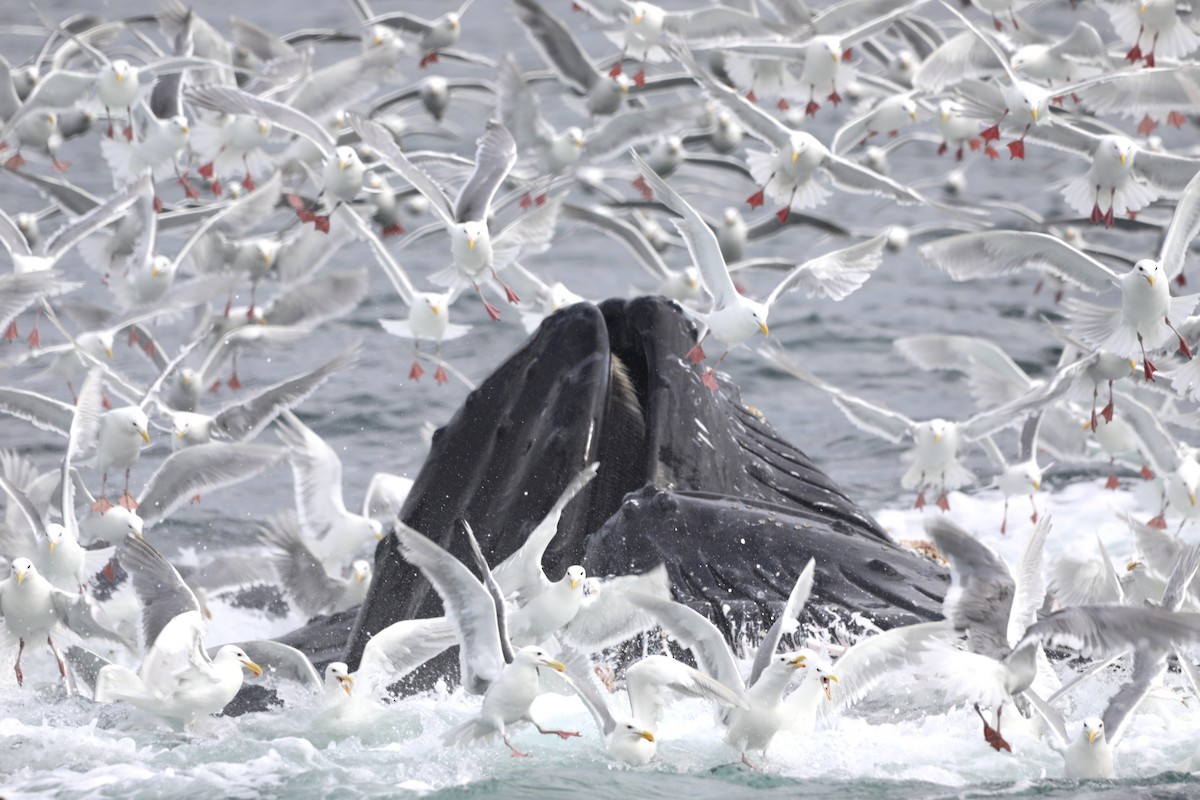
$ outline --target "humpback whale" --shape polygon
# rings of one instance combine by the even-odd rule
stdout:
[[[467,542],[455,532],[458,518],[470,520],[491,563],[497,563],[517,549],[582,465],[598,460],[600,473],[567,507],[544,562],[548,575],[579,562],[594,576],[643,572],[665,562],[675,598],[712,618],[732,642],[774,621],[797,575],[811,556],[816,559],[815,585],[806,613],[823,626],[858,612],[882,628],[939,618],[949,579],[946,569],[898,544],[800,450],[782,438],[756,410],[742,402],[737,387],[723,379],[717,392],[706,388],[683,356],[696,341],[695,326],[677,304],[657,296],[574,304],[548,317],[526,343],[469,395],[454,417],[434,435],[431,449],[399,517],[470,564]],[[280,640],[309,652],[316,664],[342,659],[355,669],[368,638],[397,620],[440,615],[440,600],[418,572],[398,556],[391,534],[377,546],[373,585],[360,609],[320,618]],[[452,650],[407,679],[415,689],[458,669]]]

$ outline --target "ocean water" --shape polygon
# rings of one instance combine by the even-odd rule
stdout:
[[[666,714],[657,762],[636,770],[609,763],[586,711],[573,699],[550,694],[537,701],[544,720],[585,734],[566,743],[521,730],[514,741],[532,757],[512,760],[503,747],[444,749],[438,736],[474,709],[478,701],[457,691],[429,693],[376,709],[360,703],[343,719],[327,713],[315,699],[295,695],[284,710],[232,719],[214,718],[189,735],[168,731],[134,710],[63,697],[49,651],[34,647],[25,653],[26,687],[19,689],[9,668],[16,644],[0,642],[0,795],[301,797],[415,794],[454,797],[603,795],[718,797],[754,793],[793,797],[918,798],[994,796],[1196,796],[1200,719],[1173,675],[1166,682],[1179,699],[1155,698],[1138,716],[1118,752],[1119,781],[1084,784],[1061,780],[1061,759],[1034,735],[1006,728],[1015,753],[996,754],[984,744],[973,711],[952,708],[921,689],[919,670],[887,682],[867,708],[805,736],[780,734],[758,773],[739,767],[704,704],[681,703]],[[912,247],[892,254],[860,292],[842,303],[817,303],[794,294],[772,311],[771,333],[818,376],[913,416],[959,418],[971,413],[970,396],[955,378],[911,369],[891,347],[898,336],[934,331],[983,335],[997,340],[1035,377],[1051,370],[1058,350],[1038,319],[1056,312],[1050,292],[1034,293],[1035,277],[1021,274],[983,283],[957,284],[923,266]],[[346,503],[355,508],[375,470],[415,476],[426,454],[420,427],[447,421],[467,394],[465,385],[407,381],[410,346],[381,332],[377,318],[403,316],[403,309],[365,247],[345,247],[325,270],[372,265],[372,293],[360,307],[289,349],[243,358],[238,371],[245,386],[263,385],[309,367],[359,340],[364,350],[355,368],[334,378],[304,404],[299,415],[334,447],[343,462]],[[782,434],[802,447],[899,540],[922,537],[922,516],[899,486],[901,448],[858,431],[819,393],[778,374],[747,350],[731,353],[722,366]],[[147,533],[147,538],[179,564],[196,564],[230,550],[259,556],[253,524],[293,503],[291,474],[284,464],[245,485],[206,495]],[[1069,155],[1030,146],[1025,162],[938,159],[930,142],[912,142],[892,153],[892,174],[937,196],[943,175],[958,165],[967,171],[967,198],[1018,200],[1047,215],[1064,211],[1057,185],[1084,165]],[[1049,555],[1090,547],[1097,532],[1115,559],[1131,556],[1131,543],[1116,511],[1153,516],[1155,500],[1128,478],[1116,493],[1103,489],[1107,466],[1062,465],[1048,474],[1039,507],[1054,518]],[[564,227],[553,248],[525,265],[595,300],[650,288],[643,272],[606,240]],[[469,296],[454,306],[455,320],[483,330],[444,347],[446,360],[478,382],[526,336],[512,312],[493,325]],[[348,4],[216,1],[201,10],[218,28],[233,13],[274,30],[351,25],[355,15]],[[1031,530],[1026,502],[1014,500],[1007,537],[999,534],[1001,499],[993,489],[951,494],[951,515],[1014,560]],[[477,0],[464,19],[463,47],[496,56],[510,50],[525,69],[541,65],[502,1]],[[945,224],[949,215],[836,192],[818,213],[868,232],[888,223]],[[209,643],[278,635],[304,623],[298,613],[273,618],[215,598]],[[710,213],[741,202],[754,188],[684,166],[672,183]],[[462,142],[415,134],[405,146],[470,152],[488,110],[477,103],[455,104],[447,118]],[[28,454],[43,471],[61,459],[61,440],[0,417],[0,443]],[[755,245],[750,254],[807,258],[843,244],[814,230],[799,229]],[[99,193],[107,181],[94,135],[64,147],[72,180]],[[444,240],[434,236],[396,255],[418,280],[445,265]],[[1096,10],[1049,7],[1031,15],[1036,25],[1052,32],[1068,29],[1078,14],[1110,37],[1107,19]],[[0,383],[37,388],[65,401],[68,389],[35,364],[5,371]],[[597,57],[616,52],[588,20],[571,14],[569,2],[549,2]],[[1107,674],[1080,690],[1070,720],[1101,710],[1119,677]],[[0,208],[12,213],[45,205],[22,184],[0,175]],[[135,493],[169,452],[167,436],[159,431],[132,474]],[[1091,239],[1151,253],[1154,235],[1086,230]],[[122,344],[113,365],[144,384],[154,379],[146,362]],[[14,64],[37,47],[26,37],[0,33],[0,51]],[[168,348],[185,341],[190,319],[163,319],[155,329]],[[845,106],[832,115],[825,108],[809,128],[824,141],[849,114]],[[543,111],[557,124],[580,123],[551,91],[543,90]],[[154,10],[151,3],[112,3],[87,9],[123,16]],[[52,2],[41,7],[59,18],[84,9],[79,3]],[[98,286],[82,260],[71,257],[63,268]],[[433,68],[444,75],[479,75],[479,71],[445,62]],[[432,17],[444,4],[426,0],[402,7]],[[34,23],[32,11],[13,7],[11,22]],[[204,402],[209,410],[231,399],[225,389]],[[320,51],[326,61],[352,52],[352,47]],[[1018,219],[995,211],[988,220],[1013,225]],[[281,214],[262,223],[265,230],[289,223]],[[404,79],[422,77],[415,64],[404,65]],[[967,462],[986,474],[986,462],[977,454]],[[746,281],[757,291],[770,287],[766,278]],[[668,261],[683,266],[687,254],[676,250]],[[172,253],[182,240],[169,236],[163,249]],[[927,118],[916,130],[933,131]]]

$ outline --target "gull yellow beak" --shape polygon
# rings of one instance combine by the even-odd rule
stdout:
[[[119,82],[123,82],[125,78],[124,72],[123,74],[119,72],[115,74],[116,80]]]
[[[376,35],[373,40],[372,45],[378,47],[384,42],[382,36]]]
[[[264,673],[262,667],[253,661],[243,661],[242,664],[247,670],[256,676],[260,676]]]
[[[475,247],[476,243],[476,238],[468,238],[468,246],[469,250],[473,251]]]
[[[1040,480],[1038,481],[1034,481],[1032,485],[1035,491],[1040,491],[1041,484]]]
[[[1130,358],[1129,362],[1131,370],[1135,372],[1138,370],[1138,366],[1136,360]]]
[[[760,322],[759,327],[760,331],[763,333],[764,337],[769,336],[769,328],[766,323]]]
[[[181,127],[181,131],[186,134],[190,133],[190,129],[188,125],[184,125],[182,126]]]
[[[1038,112],[1036,108],[1031,108],[1031,115],[1034,123],[1036,123],[1038,119]]]
[[[578,588],[580,581],[574,579],[570,579],[570,585],[573,590]],[[1194,500],[1193,503],[1194,506]]]
[[[457,20],[451,20],[449,24],[452,30],[457,30],[460,26],[460,22]]]
[[[180,430],[175,433],[177,439],[181,439],[180,440],[184,438],[184,431]]]
[[[1121,153],[1119,156],[1120,162],[1122,166],[1126,165],[1127,157],[1125,153]]]
[[[362,573],[356,573],[355,576],[355,581],[356,583],[361,582],[364,578],[364,574]]]
[[[822,687],[827,700],[832,701],[832,694],[830,686],[830,683],[837,683],[839,679],[834,675],[831,674],[824,677],[826,678],[822,683]]]
[[[835,53],[831,55],[833,63],[837,63],[839,62],[841,57],[839,53]]]
[[[581,137],[576,137],[574,140],[576,147],[580,148],[584,147],[585,143],[584,139]]]
[[[53,541],[49,541],[51,542],[48,542],[49,551],[52,555],[53,554],[56,547],[57,542]]]
[[[943,112],[940,114],[940,118],[942,122],[948,122],[950,116],[947,112]]]
[[[1153,286],[1155,281],[1153,275],[1147,275],[1146,278],[1147,281],[1150,286]]]
[[[1196,507],[1196,498],[1194,493],[1189,493],[1188,496],[1191,507]]]
[[[264,325],[268,324],[268,319],[264,316],[260,317],[258,321],[260,325]]]
[[[914,112],[910,112],[910,118],[914,123],[917,119],[917,114],[914,110]]]
[[[1098,731],[1094,730],[1090,730],[1087,734],[1088,739],[1089,743],[1094,743],[1098,735]]]
[[[788,663],[795,668],[806,667],[806,657],[802,655],[794,658]]]
[[[548,666],[557,671],[561,673],[565,671],[565,665],[558,661],[554,660],[549,660],[544,662],[546,666]]]
[[[383,539],[384,537],[382,532],[380,532],[375,534],[377,541]]]
[[[344,160],[339,160],[338,163],[339,170],[345,170],[348,165],[346,161]]]
[[[1143,2],[1139,4],[1139,16],[1143,16],[1147,8],[1147,2]]]
[[[798,159],[799,153],[797,150],[793,150],[791,157],[791,164],[795,164]]]
[[[353,678],[348,675],[344,676],[340,676],[338,680],[341,687],[348,696],[352,696],[352,689],[354,682]]]
[[[182,385],[186,387],[191,385],[191,376],[184,375],[181,379]]]
[[[647,731],[643,731],[639,733],[640,738],[652,743],[655,742],[655,737],[651,732]]]
[[[260,134],[265,135],[270,131],[270,125],[264,121],[260,121],[258,127]]]
[[[150,273],[151,277],[157,277],[162,271],[156,266],[151,266]]]
[[[150,438],[148,432],[143,429],[140,433],[146,444],[150,444]]]
[[[640,24],[643,18],[643,14],[635,14],[633,17],[633,21],[635,25]]]
[[[934,434],[934,439],[935,443],[940,443],[941,439],[942,438],[940,434]]]
[[[105,350],[106,356],[107,358],[112,359],[113,355],[113,351],[112,348],[106,348]]]
[[[1126,568],[1127,572],[1132,571],[1138,566],[1139,562],[1134,560],[1127,563]]]
[[[440,315],[440,306],[434,305],[435,306],[431,306],[431,309],[435,315]]]
[[[270,266],[272,262],[272,257],[268,252],[263,252],[262,259],[264,264]]]
[[[25,577],[25,573],[17,573],[16,575],[18,586],[21,586]]]

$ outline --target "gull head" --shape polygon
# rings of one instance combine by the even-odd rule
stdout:
[[[827,665],[814,664],[811,669],[828,701],[832,701],[832,685],[839,682],[837,676],[831,671]]]
[[[547,666],[561,673],[565,671],[565,665],[558,661],[553,659],[547,651],[540,647],[534,646],[526,646],[517,651],[513,659],[534,667],[541,666]]]
[[[49,553],[53,555],[58,544],[63,540],[66,530],[61,524],[52,523],[45,526]]]
[[[808,667],[808,654],[801,652],[788,652],[776,654],[772,659],[772,663],[776,665],[781,669],[794,670],[802,669]]]
[[[1095,744],[1097,740],[1105,741],[1104,725],[1102,719],[1093,716],[1084,719],[1082,724],[1083,730],[1083,734],[1087,737],[1089,744]]]
[[[370,519],[368,522],[368,527],[372,535],[376,541],[382,540],[384,535],[382,525],[378,520]]]
[[[622,736],[631,740],[642,740],[651,743],[655,743],[655,738],[653,733],[631,722],[627,723],[618,723],[617,730]]]
[[[744,224],[744,218],[738,209],[734,207],[727,207],[724,212],[723,220],[726,227],[737,227]]]
[[[353,561],[352,567],[352,578],[355,583],[370,582],[372,575],[372,568],[370,562],[363,559]]]
[[[1142,259],[1136,262],[1129,275],[1134,276],[1134,280],[1145,280],[1149,286],[1154,287],[1157,281],[1163,280],[1162,268],[1158,261],[1151,259]]]
[[[16,580],[18,586],[21,586],[26,578],[31,574],[36,574],[36,570],[31,560],[27,558],[22,557],[13,560],[11,564],[11,574]]]
[[[1132,167],[1133,161],[1136,151],[1136,145],[1129,139],[1123,136],[1113,135],[1102,136],[1097,149],[1097,157],[1101,157],[1110,162],[1119,162],[1120,166],[1124,168]]]
[[[97,359],[104,358],[112,360],[115,337],[113,331],[103,331],[99,332],[87,332],[77,337],[77,343],[80,348]]]
[[[586,573],[583,567],[578,565],[571,565],[566,571],[565,577],[568,582],[571,590],[579,590],[586,578]]]
[[[253,661],[240,647],[229,645],[222,648],[218,655],[234,659],[245,669],[257,677],[262,675],[263,671],[262,667]]]
[[[765,337],[769,336],[769,328],[767,323],[769,310],[767,306],[761,303],[749,300],[744,300],[745,304],[751,317],[759,330]]]
[[[486,222],[479,220],[468,220],[468,221],[458,224],[457,229],[459,235],[465,242],[469,251],[474,251],[479,244],[488,236],[488,231]]]
[[[361,162],[360,161],[357,153],[352,147],[346,146],[338,146],[335,151],[335,158],[339,170],[344,171],[348,168]]]
[[[123,82],[128,79],[131,73],[131,65],[125,59],[116,59],[111,64],[111,71],[117,82]]]
[[[128,406],[108,411],[106,417],[110,424],[115,424],[118,430],[123,428],[133,435],[140,436],[146,444],[150,444],[148,429],[149,424],[147,416],[141,408],[136,406]]]
[[[391,44],[396,41],[395,35],[389,27],[382,25],[373,25],[370,30],[370,38],[367,40],[371,48],[376,48]]]
[[[149,272],[150,278],[162,278],[166,281],[174,277],[176,263],[171,259],[162,255],[155,255],[150,264]]]
[[[349,673],[348,666],[343,662],[334,662],[328,665],[325,674],[325,682],[327,686],[341,688],[347,696],[351,696],[354,682],[353,678]]]
[[[958,117],[961,113],[961,107],[955,102],[948,99],[943,99],[938,106],[939,119],[944,123],[949,122],[952,117]]]
[[[585,139],[582,129],[577,126],[571,126],[565,132],[568,139],[577,149],[582,150],[585,145]]]
[[[911,121],[916,122],[918,118],[918,107],[915,101],[911,97],[907,97],[900,103],[901,107],[908,115]]]

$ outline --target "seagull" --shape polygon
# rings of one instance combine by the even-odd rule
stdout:
[[[1043,415],[1038,411],[1026,418],[1020,434],[1020,449],[1017,463],[1009,463],[990,436],[983,437],[980,441],[985,451],[1001,471],[995,482],[1004,497],[1004,510],[1000,529],[1001,535],[1006,534],[1008,506],[1011,496],[1028,495],[1032,511],[1030,519],[1036,525],[1039,516],[1034,496],[1041,488],[1043,469],[1037,462],[1037,438]]]
[[[349,556],[383,537],[383,526],[376,520],[347,511],[342,497],[342,464],[333,449],[313,431],[308,428],[289,410],[282,410],[276,430],[278,435],[289,450],[295,485],[296,503],[301,529],[310,542],[310,548],[327,570],[337,570]]]
[[[53,640],[53,634],[60,623],[82,636],[94,636],[125,643],[123,638],[104,627],[96,620],[94,608],[87,595],[76,592],[65,592],[55,587],[40,574],[29,558],[19,557],[11,561],[9,577],[0,583],[0,613],[8,630],[18,638],[19,645],[14,670],[18,685],[23,685],[23,674],[20,661],[27,641],[44,636],[57,661],[61,676],[70,691],[65,662]]]
[[[328,234],[331,214],[343,204],[351,201],[363,190],[363,181],[366,169],[353,147],[338,146],[334,137],[317,120],[286,104],[258,97],[233,87],[209,86],[190,90],[186,95],[189,100],[197,105],[227,114],[242,114],[266,120],[274,127],[293,132],[317,146],[324,159],[320,196],[330,196],[335,202],[329,213],[318,215],[304,205],[294,193],[291,197],[301,222],[312,222],[316,230]]]
[[[1033,707],[1044,719],[1053,737],[1049,744],[1064,757],[1064,776],[1069,779],[1107,780],[1115,777],[1114,751],[1120,742],[1136,709],[1165,674],[1167,654],[1175,651],[1181,662],[1191,663],[1177,645],[1164,649],[1148,641],[1134,650],[1132,673],[1129,680],[1110,699],[1102,717],[1088,716],[1082,722],[1082,732],[1074,740],[1070,738],[1062,713],[1032,692],[1026,692]],[[1162,608],[1167,611],[1177,611],[1200,564],[1200,546],[1193,546],[1183,553],[1174,568],[1162,599]]]
[[[595,673],[587,659],[572,652],[564,661],[571,684],[592,716],[603,739],[606,752],[614,759],[636,766],[647,764],[654,758],[657,748],[657,738],[654,732],[667,701],[668,692],[710,701],[745,710],[748,704],[737,693],[696,669],[670,657],[658,655],[648,656],[627,667],[626,676],[631,716],[615,715],[595,681]]]
[[[757,654],[748,680],[743,680],[725,638],[707,618],[688,607],[671,600],[631,594],[630,601],[650,614],[660,626],[682,646],[690,649],[702,671],[745,701],[741,708],[731,708],[721,714],[721,722],[726,728],[726,742],[740,750],[743,763],[754,769],[746,754],[751,751],[766,751],[775,735],[785,723],[783,694],[796,670],[807,666],[807,652],[776,653],[776,649],[785,631],[794,631],[798,626],[797,619],[812,589],[815,562],[811,559],[798,577],[781,614],[766,634]],[[648,722],[651,728],[658,722],[656,712]]]
[[[997,709],[996,728],[984,720],[984,737],[995,750],[1011,749],[999,730],[999,712],[1002,705],[1030,688],[1039,672],[1037,652],[1042,647],[1070,647],[1086,657],[1117,655],[1131,649],[1166,648],[1200,640],[1200,614],[1175,613],[1156,608],[1109,605],[1083,605],[1062,609],[1033,622],[1045,584],[1040,569],[1040,546],[1035,543],[1049,531],[1049,517],[1043,517],[1023,556],[1020,571],[1025,587],[1016,586],[1003,562],[991,550],[945,518],[935,518],[927,523],[927,530],[952,567],[952,587],[944,613],[956,629],[969,631],[970,653],[940,646],[930,649],[926,665],[942,681],[948,693],[975,703],[980,717],[979,704]]]
[[[138,508],[137,500],[129,493],[129,481],[131,466],[138,460],[143,445],[150,445],[149,423],[146,413],[140,406],[127,406],[104,412],[96,436],[96,451],[90,462],[102,471],[101,488],[92,510],[101,514],[113,506],[106,496],[106,489],[109,470],[123,468],[125,472],[124,490],[118,502],[122,506],[132,511]]]
[[[441,356],[442,341],[460,338],[470,332],[470,326],[449,323],[451,305],[458,291],[436,292],[417,291],[407,274],[382,242],[358,215],[347,209],[345,213],[357,230],[359,237],[370,245],[377,261],[400,298],[409,309],[408,319],[379,319],[383,329],[392,335],[413,340],[414,360],[409,372],[409,380],[418,381],[426,372],[420,363],[420,340],[434,341],[437,365],[434,376],[436,383],[440,385],[449,381]]]
[[[204,647],[205,625],[198,601],[174,568],[148,542],[127,536],[119,553],[120,564],[128,572],[141,605],[142,628],[147,650],[137,673],[114,663],[103,667],[97,675],[93,695],[97,702],[125,701],[153,715],[190,725],[199,718],[221,711],[234,697],[242,686],[243,669],[260,676],[264,670],[239,647],[233,644],[221,647],[214,658],[210,658]]]
[[[1174,335],[1178,338],[1180,354],[1190,358],[1191,350],[1170,319],[1184,320],[1200,299],[1200,295],[1170,296],[1170,279],[1182,269],[1183,253],[1196,225],[1200,224],[1200,214],[1193,220],[1182,212],[1200,208],[1200,178],[1192,178],[1169,228],[1158,260],[1147,258],[1139,260],[1122,276],[1094,258],[1074,248],[1057,237],[1043,233],[1020,231],[989,231],[956,235],[923,245],[919,250],[922,260],[958,280],[1001,275],[1022,268],[1036,267],[1090,291],[1102,292],[1114,287],[1120,288],[1122,304],[1120,311],[1070,298],[1065,303],[1072,316],[1067,328],[1086,345],[1127,357],[1140,353],[1146,381],[1152,380],[1157,368],[1146,355],[1160,348]]]
[[[487,270],[503,286],[496,272],[516,257],[517,248],[504,248],[504,254],[496,253],[487,222],[495,194],[516,161],[516,145],[510,133],[499,122],[491,121],[478,141],[475,170],[461,189],[452,207],[447,196],[426,174],[407,159],[395,144],[390,135],[376,123],[348,114],[350,125],[384,162],[407,180],[424,196],[450,235],[452,266],[431,276],[431,281],[453,288],[471,285],[478,293],[490,318],[498,321],[500,313],[483,297],[478,282]],[[509,302],[516,303],[520,299],[505,286]]]
[[[730,349],[746,343],[757,331],[769,336],[767,320],[771,306],[786,292],[797,286],[803,287],[810,296],[817,295],[840,301],[860,287],[881,262],[886,233],[867,241],[793,266],[762,303],[749,299],[737,291],[721,253],[717,237],[701,216],[634,152],[632,157],[647,185],[657,199],[682,218],[675,223],[714,303],[713,309],[704,317],[706,331],[686,356],[695,365],[704,360],[703,341],[710,333],[729,346],[717,363],[718,367]],[[715,390],[717,386],[713,368],[708,368],[701,379],[708,388]]]
[[[789,128],[713,78],[696,63],[690,54],[681,50],[676,55],[705,91],[737,117],[747,132],[774,148],[771,153],[751,152],[747,157],[750,173],[761,188],[746,201],[752,209],[763,205],[766,192],[785,206],[775,213],[781,223],[786,222],[790,213],[820,205],[831,193],[817,180],[819,173],[828,174],[839,187],[854,192],[885,195],[901,203],[923,204],[927,201],[918,193],[890,179],[833,153],[810,133]]]
[[[324,614],[335,614],[358,605],[365,599],[371,581],[372,573],[370,562],[358,559],[351,564],[350,575],[345,578],[331,577],[322,563],[315,557],[301,537],[299,519],[293,511],[284,511],[271,517],[258,528],[260,540],[273,551],[272,560],[281,585],[293,599],[297,607],[308,617]]]
[[[901,479],[901,487],[918,490],[915,508],[925,507],[925,488],[935,485],[940,491],[935,504],[944,511],[949,510],[948,492],[972,482],[975,476],[958,460],[961,449],[987,435],[1015,424],[1028,412],[1043,405],[1066,389],[1062,384],[1036,389],[1006,404],[982,411],[959,423],[939,418],[918,421],[848,393],[811,374],[779,348],[763,348],[758,351],[766,360],[785,372],[830,394],[835,404],[856,427],[897,443],[911,438],[914,447],[905,455],[912,463]]]
[[[367,19],[363,24],[368,25],[384,25],[411,33],[419,35],[418,46],[421,55],[419,67],[423,69],[430,65],[439,61],[439,52],[456,44],[461,36],[461,17],[474,0],[464,0],[457,10],[448,12],[433,20],[426,20],[409,13],[401,11],[391,12]]]
[[[577,732],[545,729],[532,717],[531,704],[540,692],[539,668],[547,667],[562,674],[566,667],[538,646],[528,646],[514,650],[508,638],[503,598],[468,527],[466,533],[488,586],[478,580],[458,559],[418,532],[398,523],[395,530],[400,555],[419,569],[442,598],[447,617],[455,628],[460,649],[460,666],[464,689],[470,693],[483,695],[483,703],[479,713],[446,732],[442,737],[444,744],[463,743],[498,734],[514,757],[526,757],[509,741],[508,726],[523,721],[533,724],[540,733],[567,738],[580,736]]]
[[[572,479],[543,519],[530,532],[522,546],[491,572],[506,600],[511,601],[516,607],[507,614],[508,636],[515,646],[540,644],[571,622],[580,609],[583,598],[583,583],[587,576],[582,566],[570,565],[560,579],[552,582],[545,574],[542,563],[547,548],[557,534],[562,515],[566,507],[597,474],[599,463],[592,463]]]

